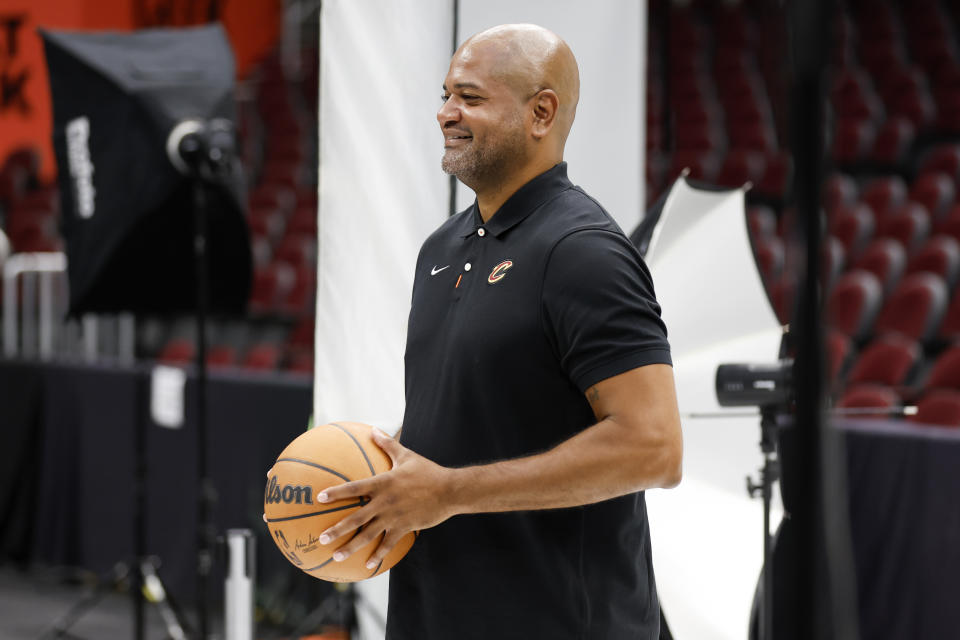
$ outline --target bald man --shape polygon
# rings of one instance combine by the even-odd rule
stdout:
[[[391,640],[457,640],[486,638],[638,640],[658,638],[659,616],[643,490],[677,485],[681,474],[682,442],[669,347],[648,269],[605,209],[567,179],[563,153],[579,99],[579,69],[567,44],[553,33],[535,25],[502,25],[471,37],[455,52],[443,85],[443,104],[437,115],[444,139],[442,167],[476,192],[475,204],[447,221],[425,241],[416,266],[406,354],[406,412],[397,440],[377,432],[375,439],[394,461],[391,472],[328,489],[322,501],[368,496],[367,504],[323,533],[321,543],[335,545],[337,561],[382,538],[367,564],[372,573],[401,537],[412,530],[420,534],[409,554],[391,572],[387,638]]]

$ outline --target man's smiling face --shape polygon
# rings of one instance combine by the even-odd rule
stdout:
[[[514,167],[522,165],[527,158],[529,133],[524,117],[524,101],[507,81],[493,72],[497,56],[486,47],[467,45],[454,56],[444,83],[443,92],[444,103],[436,115],[444,136],[445,151],[441,165],[444,171],[455,176],[471,188],[497,181],[500,176],[508,174]]]

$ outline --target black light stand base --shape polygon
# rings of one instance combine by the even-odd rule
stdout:
[[[50,629],[39,636],[41,640],[49,638],[60,638],[79,639],[79,637],[70,633],[69,629],[81,619],[85,614],[96,606],[108,593],[120,589],[124,583],[131,577],[130,565],[125,563],[118,563],[108,574],[97,580],[96,586],[74,604],[70,609],[54,622]]]
[[[772,406],[762,406],[761,411],[761,437],[760,446],[764,459],[764,463],[760,470],[760,480],[756,483],[749,475],[746,480],[748,494],[752,497],[761,496],[763,503],[763,547],[764,559],[759,589],[759,632],[756,640],[773,640],[773,567],[772,536],[770,532],[770,516],[773,486],[780,476],[780,466],[776,450],[777,424],[777,409]]]

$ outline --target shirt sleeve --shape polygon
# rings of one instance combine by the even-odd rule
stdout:
[[[543,327],[557,354],[563,369],[581,392],[600,381],[641,366],[660,363],[672,365],[666,327],[662,321],[649,270],[636,250],[621,233],[599,229],[573,231],[556,244],[547,262],[541,295],[541,316]]]

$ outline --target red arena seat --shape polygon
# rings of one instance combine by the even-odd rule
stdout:
[[[842,207],[838,209],[831,221],[829,232],[840,241],[849,260],[859,255],[873,237],[876,229],[876,222],[872,210],[863,203],[857,203],[849,207]]]
[[[678,151],[673,154],[667,178],[669,182],[673,180],[686,168],[690,170],[689,178],[711,182],[719,169],[719,163],[715,153],[695,151]]]
[[[725,136],[720,126],[707,123],[692,123],[684,122],[682,127],[677,128],[675,139],[675,145],[678,150],[707,152],[719,149],[725,140]]]
[[[960,427],[960,391],[949,389],[934,389],[926,393],[917,403],[917,413],[907,418],[912,423],[952,427]]]
[[[951,144],[937,146],[922,158],[920,166],[920,174],[925,174],[933,172],[940,172],[944,173],[953,179],[956,186],[960,186],[960,144]]]
[[[839,70],[831,91],[830,100],[839,119],[846,119],[876,121],[883,115],[883,107],[874,91],[868,74],[861,70],[849,67],[845,67]]]
[[[892,389],[879,385],[858,385],[845,391],[836,406],[842,409],[893,409],[901,405],[901,400],[898,394]],[[849,416],[856,418],[885,419],[890,415],[882,411],[877,411]]]
[[[944,216],[955,201],[956,193],[956,187],[951,177],[943,172],[937,171],[919,175],[910,186],[909,199],[926,207],[933,220],[938,220]]]
[[[755,244],[756,256],[757,263],[762,277],[765,282],[773,282],[780,276],[783,271],[785,259],[785,254],[783,242],[779,237],[774,236],[772,237],[758,239]]]
[[[953,290],[950,302],[946,311],[937,335],[942,339],[949,340],[960,340],[960,292],[958,287]]]
[[[906,84],[891,90],[887,97],[888,113],[892,116],[904,117],[909,120],[918,128],[922,128],[932,123],[936,117],[937,110],[933,98],[926,86],[914,88],[911,84]]]
[[[309,315],[301,318],[293,328],[290,333],[287,340],[289,344],[295,347],[313,347],[315,339],[315,331],[316,327],[315,316]]]
[[[174,338],[166,343],[157,357],[158,361],[169,364],[187,364],[193,361],[195,356],[195,348],[193,342],[185,338]]]
[[[788,275],[785,275],[769,285],[769,293],[770,301],[779,322],[783,325],[789,324],[793,313],[796,302],[796,283],[794,278]]]
[[[787,153],[774,153],[768,155],[764,175],[755,186],[756,193],[764,197],[778,199],[786,197],[792,178],[792,159]]]
[[[940,354],[935,360],[923,384],[926,389],[936,389],[947,388],[960,391],[960,343],[955,343]]]
[[[828,370],[829,378],[833,386],[837,386],[847,367],[848,366],[854,351],[853,344],[849,337],[834,329],[830,329],[826,337],[826,342],[828,361]]]
[[[959,241],[960,241],[960,203],[950,207],[944,215],[934,223],[934,229],[937,234],[948,235]]]
[[[264,268],[269,265],[272,259],[273,253],[270,240],[265,234],[253,233],[251,237],[251,250],[255,268]]]
[[[854,264],[854,268],[871,272],[876,276],[883,287],[884,292],[890,293],[899,282],[904,273],[907,262],[906,252],[901,243],[893,238],[878,238],[871,243]]]
[[[249,349],[242,362],[242,368],[261,370],[272,370],[278,368],[280,360],[280,350],[276,345],[267,343],[262,343],[253,346]]]
[[[288,372],[304,375],[312,375],[314,371],[314,354],[312,350],[294,350],[289,357],[286,366]]]
[[[838,163],[845,164],[855,163],[861,161],[872,147],[876,136],[875,127],[871,121],[863,119],[844,119],[837,122],[832,145],[832,156]]]
[[[777,227],[776,213],[770,207],[763,205],[754,205],[747,208],[746,213],[748,228],[753,239],[768,238],[776,235]]]
[[[944,133],[953,134],[960,133],[960,88],[952,87],[938,92],[937,105],[938,112],[937,116],[936,127],[939,132]]]
[[[931,225],[928,213],[922,205],[909,202],[891,211],[879,221],[877,237],[889,237],[898,240],[904,247],[908,253],[912,253],[926,241],[929,235]]]
[[[281,261],[286,262],[295,267],[299,267],[305,265],[316,265],[316,238],[312,235],[303,235],[294,233],[285,236],[278,246],[275,252],[275,259]]]
[[[309,205],[300,206],[295,210],[288,223],[287,228],[287,232],[300,233],[316,235],[318,215],[316,207]]]
[[[728,132],[729,134],[731,147],[741,149],[748,149],[767,153],[775,151],[777,147],[776,134],[770,124],[765,120],[749,120],[730,123]]]
[[[316,270],[312,266],[299,266],[294,271],[294,277],[292,285],[287,294],[281,298],[280,310],[285,313],[296,315],[313,312],[316,295]]]
[[[877,318],[875,329],[876,333],[897,332],[924,343],[934,336],[944,316],[948,301],[948,290],[943,279],[933,273],[921,272],[906,276],[887,300]]]
[[[902,116],[895,116],[886,120],[879,128],[870,154],[872,161],[886,165],[897,165],[904,159],[916,135],[916,127],[910,119]]]
[[[858,189],[855,181],[851,176],[841,173],[834,173],[828,177],[824,184],[822,198],[822,203],[829,216],[840,207],[846,207],[851,206],[856,202],[858,195]]]
[[[869,272],[861,270],[852,270],[842,275],[837,281],[830,293],[826,307],[826,315],[829,326],[838,330],[857,341],[869,334],[881,305],[883,297],[882,287],[876,276]]]
[[[763,175],[765,168],[766,160],[764,155],[755,151],[733,149],[727,155],[715,180],[718,185],[736,188],[740,187],[747,183],[756,183]]]
[[[862,33],[861,38],[862,45],[859,51],[859,58],[863,65],[867,69],[874,79],[881,80],[884,71],[896,70],[902,72],[906,70],[906,61],[903,49],[899,44],[885,37],[876,38]],[[881,81],[876,84],[881,96],[890,95],[890,90],[886,88],[886,83]]]
[[[227,368],[236,366],[238,361],[236,348],[230,345],[221,344],[213,346],[207,351],[206,358],[207,366],[212,369]]]
[[[836,237],[828,236],[824,240],[822,251],[822,279],[824,290],[830,290],[837,279],[843,271],[845,266],[845,252],[842,244]]]
[[[915,273],[923,271],[934,273],[943,278],[949,289],[953,287],[957,281],[958,272],[960,272],[960,242],[950,236],[938,235],[932,238],[917,252],[910,259],[907,266],[907,273]]]
[[[883,218],[890,212],[899,208],[906,203],[908,190],[905,181],[898,176],[887,176],[875,179],[866,185],[861,195],[861,200],[868,204],[878,218]]]
[[[847,384],[851,386],[864,383],[873,383],[894,387],[905,385],[918,364],[922,351],[917,342],[898,334],[890,334],[876,339],[867,345],[855,360],[847,378]]]

